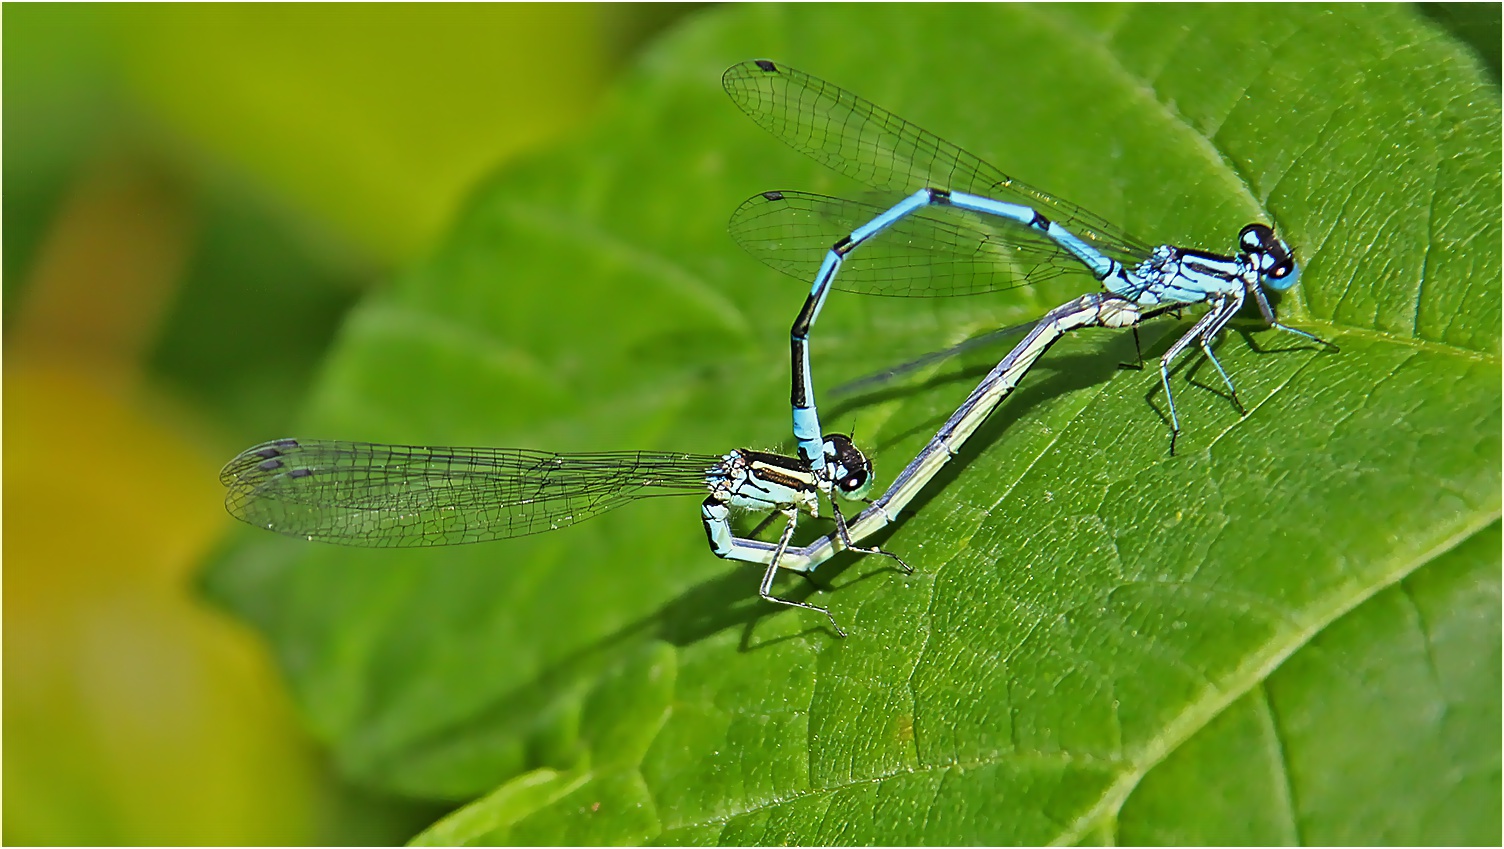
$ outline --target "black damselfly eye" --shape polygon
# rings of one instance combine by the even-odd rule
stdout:
[[[838,486],[845,492],[849,494],[857,491],[865,487],[869,480],[869,476],[864,472],[847,475],[838,482]]]
[[[1278,242],[1271,228],[1266,225],[1255,223],[1244,227],[1239,236],[1240,247],[1246,253],[1266,253],[1277,249]]]

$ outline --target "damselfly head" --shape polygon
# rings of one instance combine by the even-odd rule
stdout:
[[[827,434],[824,439],[825,458],[835,493],[847,499],[860,499],[866,496],[871,487],[873,478],[871,462],[854,444],[848,436],[841,434]]]
[[[1262,224],[1254,223],[1244,227],[1239,236],[1239,244],[1244,257],[1258,273],[1260,282],[1264,287],[1278,291],[1285,291],[1294,286],[1299,279],[1299,268],[1292,249],[1287,243],[1275,236],[1272,228]]]

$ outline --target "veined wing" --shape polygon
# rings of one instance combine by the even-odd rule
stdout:
[[[723,86],[736,105],[762,127],[791,146],[834,170],[879,190],[907,194],[928,187],[965,192],[1028,206],[1063,226],[1107,256],[1131,267],[1151,251],[1148,245],[1095,214],[1014,179],[974,155],[837,86],[768,60],[750,60],[730,67],[723,76]]]
[[[538,533],[577,523],[644,496],[706,493],[706,477],[723,459],[715,455],[656,452],[612,452],[565,454],[517,449],[418,447],[335,441],[282,439],[246,449],[221,470],[220,481],[227,488],[226,509],[239,520],[290,536],[354,546],[381,547],[424,547],[471,543]]]
[[[983,333],[944,349],[931,352],[881,371],[838,385],[831,390],[831,394],[837,396],[849,396],[879,388],[920,369],[972,350],[997,344],[1007,338],[1023,335],[1035,327],[1039,321],[1029,321]],[[1139,319],[1132,323],[1136,326],[1150,319],[1156,318],[1167,313],[1177,313],[1185,305],[1170,303],[1139,311]]]
[[[851,253],[832,282],[834,289],[856,293],[911,297],[952,296],[992,292],[1047,280],[1070,272],[1086,274],[1086,267],[1037,230],[1003,219],[945,207],[935,207],[902,218],[885,231]],[[755,258],[777,270],[808,283],[812,282],[835,241],[878,215],[884,209],[867,203],[802,192],[764,192],[748,199],[733,214],[727,228],[740,246]]]
[[[1032,321],[990,331],[960,342],[950,347],[928,353],[878,372],[835,386],[830,393],[837,397],[850,396],[877,389],[927,366],[952,358],[968,351],[997,344],[1010,337],[1021,336],[1033,328],[1038,322]]]

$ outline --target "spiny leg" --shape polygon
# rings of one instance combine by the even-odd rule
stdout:
[[[1236,297],[1226,301],[1212,312],[1220,317],[1206,327],[1200,337],[1200,346],[1221,376],[1229,390],[1231,399],[1241,415],[1247,416],[1247,412],[1238,395],[1235,387],[1229,376],[1212,350],[1211,342],[1242,307],[1243,297]]]
[[[1172,432],[1170,447],[1170,455],[1175,456],[1175,448],[1180,428],[1169,379],[1169,372],[1172,361],[1193,342],[1199,339],[1218,318],[1226,300],[1213,301],[1213,309],[1195,323],[1189,331],[1174,343],[1161,358],[1161,377],[1171,418]]]
[[[1272,328],[1303,337],[1328,347],[1335,352],[1341,350],[1336,344],[1324,339],[1309,332],[1286,325],[1278,321],[1274,313],[1273,309],[1261,287],[1255,285],[1250,287],[1262,315],[1268,325]]]
[[[1141,341],[1139,330],[1139,324],[1135,323],[1131,329],[1135,347],[1135,363],[1119,363],[1118,368],[1124,370],[1141,371],[1144,366]],[[1173,314],[1178,321],[1183,315],[1183,304],[1164,305],[1143,314],[1143,318],[1156,317],[1167,314]]]
[[[1135,363],[1118,362],[1118,368],[1122,370],[1142,371],[1144,364],[1143,359],[1141,342],[1137,325],[1132,328],[1132,337],[1134,341],[1135,351]]]
[[[913,569],[899,556],[875,546],[871,547],[859,547],[851,536],[845,519],[838,504],[832,501],[831,507],[839,538],[847,550],[868,554],[879,554],[893,559],[906,574],[913,574]]]
[[[839,626],[834,617],[827,608],[797,601],[780,598],[771,594],[772,586],[780,566],[780,562],[790,543],[797,521],[797,511],[793,509],[783,511],[788,520],[774,554],[766,570],[760,586],[759,595],[766,601],[800,608],[825,614],[838,635],[843,638],[847,636],[846,632]]]

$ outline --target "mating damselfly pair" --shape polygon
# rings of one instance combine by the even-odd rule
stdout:
[[[1135,327],[1146,318],[1204,301],[1211,309],[1160,357],[1161,379],[1170,413],[1172,454],[1180,427],[1169,384],[1170,365],[1191,343],[1202,347],[1238,404],[1233,382],[1216,358],[1210,343],[1251,297],[1269,325],[1320,342],[1317,336],[1279,323],[1264,290],[1287,290],[1299,277],[1293,250],[1265,224],[1250,224],[1239,233],[1237,253],[1227,256],[1140,241],[1085,211],[1013,179],[969,153],[829,83],[765,60],[733,65],[722,81],[736,105],[774,135],[833,169],[903,199],[887,207],[799,192],[764,192],[746,201],[731,218],[731,233],[750,253],[779,270],[814,281],[793,326],[791,391],[797,457],[740,449],[719,455],[636,451],[564,454],[514,449],[417,447],[320,440],[275,440],[241,452],[221,473],[230,513],[251,524],[295,537],[356,546],[425,547],[503,539],[562,528],[640,497],[676,494],[702,494],[701,520],[713,554],[764,566],[761,598],[826,614],[838,634],[845,634],[826,608],[775,596],[771,590],[779,568],[807,573],[841,550],[883,554],[909,570],[894,554],[858,543],[895,519],[1062,334],[1081,327]],[[887,295],[954,295],[987,292],[1046,279],[1070,271],[1087,271],[1107,292],[1078,298],[1048,313],[978,386],[885,492],[849,521],[835,499],[865,500],[872,483],[872,464],[848,436],[821,434],[808,347],[809,334],[832,289]],[[766,512],[786,518],[776,543],[734,534],[730,518],[734,510]],[[792,545],[800,513],[818,517],[821,495],[829,499],[835,531],[805,546]]]

